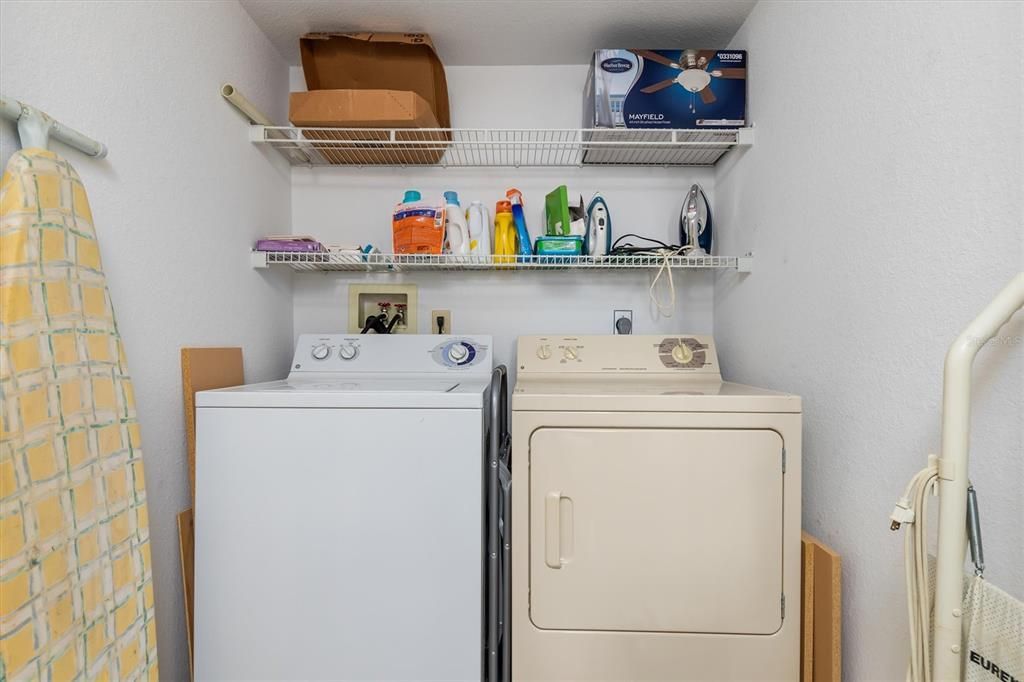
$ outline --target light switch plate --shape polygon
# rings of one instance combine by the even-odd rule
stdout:
[[[348,333],[360,333],[368,316],[377,314],[381,302],[391,303],[391,315],[395,314],[395,305],[405,305],[405,323],[395,327],[392,333],[418,333],[417,309],[418,305],[418,287],[414,284],[349,284],[348,289],[349,294],[348,309]]]

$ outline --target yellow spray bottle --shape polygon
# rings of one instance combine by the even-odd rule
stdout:
[[[503,200],[496,202],[494,229],[494,250],[495,262],[506,262],[510,263],[515,261],[516,245],[516,229],[510,201]]]

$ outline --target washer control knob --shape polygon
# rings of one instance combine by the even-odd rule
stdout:
[[[672,349],[672,357],[677,363],[684,364],[689,364],[692,360],[694,355],[693,352],[688,345],[680,343]]]
[[[340,345],[338,352],[339,358],[346,361],[355,359],[360,351],[357,346],[350,344]]]
[[[311,349],[311,356],[316,360],[324,360],[328,358],[330,354],[330,347],[325,344],[318,344]]]
[[[466,360],[470,352],[470,350],[464,343],[458,342],[451,345],[448,350],[447,355],[449,360],[457,364]]]
[[[576,360],[578,357],[578,351],[577,347],[573,346],[565,346],[563,352],[563,356],[565,360]]]
[[[551,358],[552,352],[550,345],[544,344],[537,348],[536,354],[539,359],[544,360]]]

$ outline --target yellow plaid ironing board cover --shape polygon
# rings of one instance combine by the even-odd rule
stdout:
[[[44,149],[29,149],[14,153],[0,183],[0,449],[0,680],[157,679],[156,631],[146,495],[133,391],[104,276],[86,192],[78,175],[66,160]]]

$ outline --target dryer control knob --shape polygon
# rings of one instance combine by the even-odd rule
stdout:
[[[466,345],[460,342],[458,342],[453,344],[449,347],[447,355],[449,360],[455,363],[460,363],[466,360],[469,354],[470,350]]]
[[[563,356],[565,360],[576,360],[578,357],[578,351],[577,347],[573,346],[565,346],[563,352]]]
[[[352,360],[356,358],[359,352],[358,347],[350,344],[339,346],[338,354],[340,359],[345,360]]]
[[[550,345],[545,344],[538,347],[536,353],[537,357],[542,360],[546,360],[552,357],[552,351]]]
[[[689,364],[693,358],[693,352],[686,344],[677,344],[672,351],[672,359],[681,364]]]

